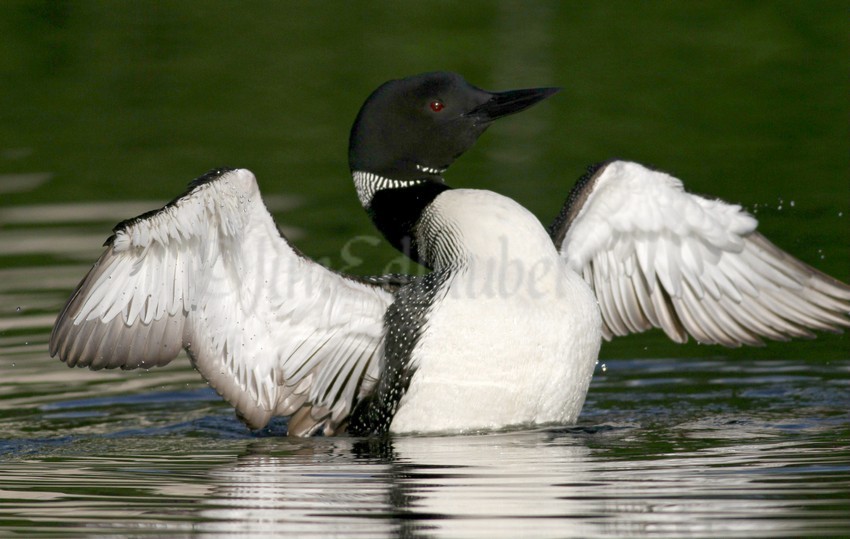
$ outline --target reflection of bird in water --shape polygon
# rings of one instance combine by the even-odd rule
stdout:
[[[736,206],[686,193],[678,179],[631,162],[613,161],[594,167],[574,186],[561,213],[548,231],[518,203],[490,191],[449,188],[442,176],[454,160],[468,149],[494,120],[529,107],[555,92],[546,88],[493,93],[476,88],[452,73],[431,73],[385,83],[364,103],[351,132],[349,161],[358,197],[378,228],[394,246],[433,271],[423,276],[354,277],[330,271],[303,256],[281,237],[260,196],[254,176],[247,170],[215,170],[193,182],[188,192],[164,208],[118,224],[104,254],[77,288],[56,322],[49,350],[71,366],[138,368],[167,364],[184,347],[198,370],[252,428],[262,427],[274,416],[290,416],[289,434],[462,431],[528,424],[571,424],[581,410],[602,339],[658,327],[679,343],[691,336],[704,343],[760,345],[762,340],[812,336],[810,329],[835,331],[850,324],[850,288],[786,254],[756,232],[756,220]]]
[[[430,530],[443,530],[453,537],[483,525],[505,527],[500,536],[515,536],[530,518],[549,518],[538,525],[552,525],[563,534],[566,516],[577,514],[584,508],[563,497],[573,490],[557,483],[569,479],[590,484],[593,478],[586,474],[594,455],[579,439],[539,431],[504,433],[494,436],[480,436],[352,439],[347,437],[283,441],[271,438],[251,441],[246,452],[230,463],[209,469],[205,482],[211,487],[200,504],[195,518],[201,523],[195,529],[200,532],[261,535],[274,534],[348,535],[418,537]]]
[[[788,440],[755,444],[751,439],[722,451],[700,450],[670,453],[654,445],[637,460],[635,443],[647,451],[645,440],[638,442],[643,429],[604,429],[587,432],[570,429],[494,433],[486,436],[401,437],[282,439],[269,438],[252,442],[247,453],[226,464],[210,469],[204,481],[212,488],[199,501],[193,531],[215,534],[288,535],[395,537],[526,537],[532,524],[534,537],[591,537],[675,529],[678,535],[705,535],[718,526],[716,514],[733,515],[729,528],[762,535],[766,528],[775,536],[794,528],[795,522],[773,516],[799,511],[799,502],[752,494],[778,482],[792,489],[800,477],[776,476],[777,463],[787,458]],[[821,449],[810,454],[804,451],[792,459],[808,463]],[[764,460],[765,453],[778,459]]]
[[[196,518],[202,522],[195,530],[215,534],[248,534],[253,537],[273,534],[295,536],[311,534],[324,537],[353,533],[371,537],[395,536],[399,523],[387,518],[376,518],[388,513],[389,492],[393,487],[393,481],[387,476],[392,465],[383,459],[354,456],[354,440],[340,437],[285,441],[277,437],[250,441],[246,452],[227,464],[209,469],[206,481],[213,487],[201,502]]]

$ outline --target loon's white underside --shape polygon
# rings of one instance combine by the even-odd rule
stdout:
[[[601,336],[601,322],[596,301],[586,283],[561,260],[551,240],[536,217],[514,201],[490,191],[456,189],[440,193],[422,217],[417,240],[434,263],[434,272],[446,272],[447,278],[427,318],[427,323],[411,361],[416,370],[390,427],[393,432],[467,431],[517,425],[574,422],[582,407],[598,355]]]

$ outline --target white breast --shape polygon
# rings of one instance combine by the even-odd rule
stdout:
[[[439,295],[429,314],[426,327],[411,360],[416,371],[390,428],[395,432],[462,431],[498,428],[511,425],[574,422],[581,409],[599,351],[601,322],[595,298],[586,283],[563,263],[544,229],[533,215],[511,200],[488,191],[454,190],[441,194],[429,208],[420,224],[418,242],[427,250],[436,270],[449,272],[444,295]]]

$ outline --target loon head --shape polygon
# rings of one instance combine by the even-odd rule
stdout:
[[[352,171],[369,172],[382,177],[403,181],[427,178],[439,178],[455,159],[469,149],[494,120],[523,110],[558,91],[557,88],[524,89],[501,92],[489,92],[469,84],[458,74],[447,72],[434,72],[386,82],[371,94],[361,108],[351,131],[349,147],[349,163]]]
[[[361,108],[352,128],[349,144],[349,163],[360,200],[378,228],[393,245],[418,261],[415,246],[411,247],[412,230],[422,211],[439,193],[448,188],[443,182],[443,174],[457,158],[469,149],[494,120],[524,110],[557,92],[559,88],[540,88],[490,92],[471,85],[458,74],[447,72],[430,72],[384,83],[369,96]]]

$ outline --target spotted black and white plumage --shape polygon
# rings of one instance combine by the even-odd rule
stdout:
[[[165,365],[186,349],[195,367],[253,429],[262,427],[274,416],[289,416],[290,435],[400,432],[464,432],[510,426],[573,423],[582,408],[602,339],[660,326],[676,342],[692,336],[703,342],[732,346],[811,335],[811,329],[834,331],[850,326],[850,288],[781,251],[756,231],[757,221],[737,206],[687,193],[678,179],[633,163],[615,161],[595,166],[575,185],[559,217],[548,230],[518,203],[491,191],[449,188],[442,174],[497,119],[529,107],[556,92],[548,88],[491,93],[470,85],[454,73],[430,73],[385,83],[366,100],[352,129],[348,160],[359,199],[377,227],[391,244],[432,271],[424,276],[353,277],[336,273],[302,256],[280,233],[262,202],[255,178],[248,170],[218,169],[191,183],[189,191],[161,209],[118,224],[99,260],[73,293],[55,323],[49,350],[71,366],[127,369]]]
[[[357,435],[378,434],[389,430],[401,399],[409,387],[410,381],[416,370],[413,354],[421,336],[426,327],[429,311],[435,303],[435,298],[442,288],[446,278],[445,273],[435,272],[411,280],[408,284],[400,289],[393,304],[389,307],[384,317],[386,328],[384,351],[384,360],[380,367],[382,375],[372,395],[361,401],[352,413],[348,429],[350,433]]]

